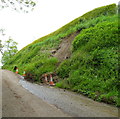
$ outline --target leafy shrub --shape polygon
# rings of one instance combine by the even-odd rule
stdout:
[[[114,22],[105,22],[97,24],[95,27],[91,27],[87,29],[82,31],[75,39],[73,42],[73,50],[77,50],[79,47],[84,46],[83,48],[86,50],[88,50],[88,51],[94,48],[99,47],[109,47],[116,46],[118,44],[118,40],[116,40],[118,37],[118,28],[117,30],[118,25],[117,20]]]
[[[56,83],[56,86],[60,88],[69,89],[71,88],[71,85],[70,85],[68,80],[66,79],[62,80],[60,82]]]
[[[65,78],[69,77],[70,67],[67,67],[70,65],[68,60],[64,61],[64,62],[60,64],[59,68],[57,70],[57,74],[60,76],[58,77]]]

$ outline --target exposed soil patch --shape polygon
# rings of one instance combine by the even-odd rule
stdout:
[[[73,39],[74,41],[74,38],[81,32],[79,31],[78,31],[74,33],[65,38],[61,39],[62,40],[61,43],[56,51],[55,50],[52,52],[53,56],[58,58],[60,61],[61,62],[64,60],[69,58],[71,54],[71,48],[72,44],[71,46]]]

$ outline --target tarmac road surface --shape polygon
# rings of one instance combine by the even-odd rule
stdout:
[[[43,86],[35,84],[30,83],[24,80],[18,75],[10,71],[4,70],[0,70],[0,74],[2,74],[2,117],[71,117],[69,116],[76,117],[118,117],[118,108],[117,108],[113,106],[102,103],[96,102],[82,95],[79,95],[75,93],[61,89],[49,87],[50,86]]]
[[[12,72],[4,70],[0,70],[1,73],[2,71],[2,117],[68,117],[69,115],[63,112],[59,109],[58,109],[54,106],[47,103],[38,97],[34,95],[25,89],[18,83],[19,81],[19,77],[15,74]]]

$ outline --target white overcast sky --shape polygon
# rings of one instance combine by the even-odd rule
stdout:
[[[56,30],[64,25],[69,22],[80,16],[89,11],[95,8],[114,3],[118,4],[118,1],[120,0],[37,0],[37,4],[35,9],[33,12],[29,12],[28,14],[23,13],[19,13],[15,11],[8,9],[0,10],[0,28],[6,29],[5,30],[6,35],[4,37],[0,36],[0,39],[4,41],[5,40],[7,40],[10,35],[17,43],[18,41],[18,50],[22,49],[24,47],[35,40],[52,32]]]

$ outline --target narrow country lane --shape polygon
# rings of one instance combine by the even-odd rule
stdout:
[[[30,83],[24,80],[18,75],[12,72],[4,70],[1,70],[0,73],[2,72],[2,117],[66,117],[70,116],[75,117],[118,117],[118,108],[117,108],[113,106],[102,103],[96,102],[90,99],[85,97],[86,96],[79,95],[73,92],[67,91],[63,89],[54,88],[52,87],[39,85]]]
[[[49,104],[43,101],[43,100],[32,94],[30,92],[25,89],[18,83],[19,79],[18,75],[13,73],[13,72],[8,71],[4,70],[0,70],[1,73],[2,71],[2,117],[67,117],[70,115],[66,114],[59,109],[56,108],[56,107]]]

